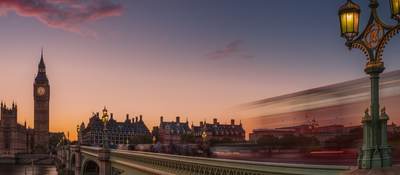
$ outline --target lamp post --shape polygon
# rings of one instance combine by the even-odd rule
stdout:
[[[104,149],[108,149],[109,147],[108,134],[107,125],[108,119],[108,115],[106,107],[105,106],[103,110],[102,121],[104,125],[103,128],[103,147]]]
[[[399,32],[400,28],[400,5],[400,0],[390,0],[391,12],[391,17],[397,21],[397,25],[390,25],[386,24],[378,17],[377,10],[379,5],[377,0],[370,0],[369,5],[371,12],[368,23],[364,30],[359,35],[359,21],[361,11],[359,5],[350,0],[346,1],[348,2],[339,8],[339,15],[341,34],[346,40],[346,45],[349,49],[356,48],[360,49],[368,59],[364,71],[370,76],[371,84],[371,100],[370,111],[367,107],[364,117],[362,118],[363,128],[363,144],[358,157],[358,165],[359,169],[368,169],[382,167],[389,167],[392,165],[391,156],[391,148],[387,142],[387,122],[388,118],[384,108],[383,107],[380,114],[379,111],[379,76],[385,69],[383,60],[382,59],[384,48],[390,39]]]
[[[207,134],[205,130],[204,130],[201,135],[202,141],[202,145],[204,154],[206,154],[207,145],[206,141],[207,137]]]
[[[81,141],[80,126],[78,124],[76,128],[77,134],[77,139],[78,137],[77,141],[77,145],[79,146]]]

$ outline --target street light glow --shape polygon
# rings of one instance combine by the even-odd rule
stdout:
[[[339,17],[341,29],[341,33],[342,37],[344,37],[348,40],[352,40],[354,37],[358,35],[359,27],[359,23],[360,9],[358,4],[354,3],[350,0],[347,3],[340,7],[339,12]]]

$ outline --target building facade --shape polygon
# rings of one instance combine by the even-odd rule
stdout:
[[[25,153],[29,151],[30,146],[28,141],[30,136],[26,124],[22,125],[17,123],[17,106],[13,102],[12,107],[7,107],[2,101],[0,105],[1,109],[0,117],[1,115],[0,124],[0,154],[8,154]]]
[[[86,127],[83,122],[80,126],[80,130],[81,144],[85,145],[98,146],[103,145],[104,133],[107,132],[107,136],[108,140],[111,145],[128,144],[130,139],[137,137],[142,137],[142,136],[151,138],[151,134],[149,130],[145,124],[142,115],[138,116],[140,117],[135,117],[130,119],[127,113],[125,121],[119,122],[114,119],[113,113],[110,113],[110,118],[104,118],[104,116],[108,116],[108,112],[106,108],[103,108],[103,117],[100,117],[99,113],[93,113],[91,119],[90,117],[89,121]],[[103,121],[107,121],[106,130],[104,130],[104,126],[105,126]]]
[[[161,116],[160,119],[160,126],[154,129],[158,131],[157,132],[158,141],[163,144],[180,144],[182,140],[182,136],[186,134],[191,134],[192,132],[189,126],[188,121],[184,122],[181,122],[179,116],[177,116],[175,121],[173,121],[167,122],[163,120],[163,116]]]
[[[205,140],[207,141],[211,141],[223,143],[228,143],[232,142],[237,143],[245,142],[245,131],[243,128],[241,123],[237,124],[235,124],[235,120],[231,118],[231,123],[229,124],[220,124],[216,118],[214,118],[212,123],[200,122],[200,126],[192,126],[192,129],[197,142],[199,143]]]

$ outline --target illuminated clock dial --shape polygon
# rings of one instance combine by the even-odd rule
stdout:
[[[39,96],[43,96],[44,95],[46,91],[44,87],[38,87],[37,89],[37,93]]]

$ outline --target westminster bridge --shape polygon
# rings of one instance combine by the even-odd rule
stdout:
[[[297,164],[275,163],[244,161],[196,157],[147,152],[107,149],[96,147],[73,145],[65,146],[59,148],[55,158],[59,173],[64,172],[64,174],[85,175],[99,174],[100,175],[137,175],[146,174],[168,175],[177,174],[182,175],[186,174],[197,175],[203,174],[208,175],[299,175],[332,175],[341,174],[353,168],[349,166],[323,165],[307,165]]]

